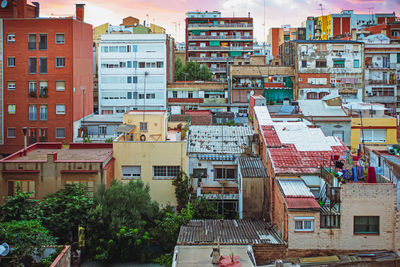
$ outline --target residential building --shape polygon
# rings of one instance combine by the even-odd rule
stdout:
[[[249,16],[247,17],[221,17],[221,12],[216,11],[210,12],[188,12],[186,19],[186,59],[199,62],[208,66],[217,79],[222,79],[226,78],[227,68],[227,63],[232,62],[231,58],[236,57],[243,58],[247,57],[253,53],[253,18]]]
[[[241,185],[238,181],[238,158],[244,153],[249,155],[253,152],[252,143],[254,132],[249,126],[195,126],[191,125],[188,130],[187,141],[187,153],[189,160],[189,170],[188,174],[193,177],[191,186],[196,197],[201,197],[212,200],[216,200],[218,209],[218,213],[233,219],[237,214],[241,217],[240,211],[242,210],[239,193],[241,189]]]
[[[76,16],[72,17],[48,18],[40,18],[38,14],[32,13],[33,7],[20,0],[1,10],[3,36],[3,57],[6,61],[3,70],[3,83],[5,87],[3,91],[4,113],[2,122],[4,126],[3,132],[4,142],[0,147],[0,154],[10,154],[24,147],[24,135],[22,129],[27,126],[28,144],[39,142],[61,142],[65,144],[72,143],[74,124],[79,127],[81,118],[93,113],[93,98],[92,26],[84,22],[84,4],[76,4]],[[18,12],[13,11],[16,5]]]
[[[167,84],[168,110],[171,114],[184,114],[188,110],[210,110],[214,112],[220,112],[227,111],[229,106],[228,99],[228,83],[196,81],[186,81],[184,82],[170,82]]]
[[[174,73],[173,68],[173,56],[174,46],[173,41],[167,34],[109,34],[102,35],[99,45],[99,57],[98,61],[99,71],[98,83],[99,93],[99,114],[109,114],[121,116],[129,110],[165,110],[167,106],[166,86],[168,82],[173,80]]]
[[[109,115],[103,115],[93,114],[86,117],[82,122],[82,126],[86,132],[80,131],[74,136],[74,142],[84,142],[88,141],[97,143],[112,142],[110,141],[118,137],[118,133],[114,131],[117,128],[122,124],[122,118],[117,116]]]
[[[324,41],[309,40],[305,41],[294,41],[290,43],[283,44],[280,49],[281,53],[281,58],[284,65],[294,65],[296,79],[295,86],[294,99],[320,99],[329,94],[342,96],[343,102],[362,101],[363,97],[364,81],[364,43],[355,41],[333,40]]]
[[[272,48],[270,44],[260,42],[258,43],[254,43],[253,46],[254,52],[253,50],[253,55],[256,56],[265,56],[265,64],[269,64],[272,59],[273,59],[272,52]]]
[[[186,143],[181,136],[181,132],[176,130],[168,130],[167,117],[167,112],[160,110],[152,110],[140,111],[136,110],[127,112],[123,117],[123,124],[116,129],[114,131],[122,134],[113,141],[113,153],[115,160],[115,178],[123,181],[136,180],[140,180],[145,184],[149,185],[151,198],[163,206],[169,205],[176,206],[175,188],[172,184],[172,181],[180,171],[188,173],[188,159],[186,155]]]
[[[386,107],[391,109],[394,114],[397,108],[400,108],[400,99],[398,99],[400,86],[400,44],[390,44],[390,38],[382,34],[378,34],[374,35],[370,35],[360,40],[365,43],[365,102],[372,103],[383,103]]]
[[[383,104],[356,103],[350,103],[343,106],[352,117],[351,120],[351,150],[356,151],[360,149],[360,145],[364,146],[366,144],[378,144],[382,145],[385,144],[390,145],[398,143],[397,138],[397,118],[383,114],[386,109]]]
[[[279,54],[279,46],[281,45],[285,42],[296,40],[306,40],[306,29],[304,28],[293,28],[289,25],[283,25],[279,28],[271,28],[269,29],[269,33],[267,38],[267,42],[272,48],[272,55],[273,59],[277,58]]]
[[[350,146],[351,136],[351,118],[349,114],[342,108],[342,102],[340,97],[336,96],[336,97],[327,96],[320,100],[299,100],[298,103],[300,111],[303,117],[315,125],[315,127],[320,128],[326,136],[334,136],[339,137],[346,146]]]
[[[392,43],[399,44],[400,42],[400,22],[398,21],[394,21],[388,23],[371,26],[364,29],[365,33],[359,33],[362,34],[366,35],[373,34],[383,34],[389,38],[390,38],[391,42]]]
[[[5,158],[0,161],[0,193],[2,203],[5,197],[14,195],[19,184],[22,192],[34,192],[29,198],[41,200],[49,194],[54,193],[63,188],[65,184],[77,183],[85,185],[88,192],[92,194],[97,186],[101,184],[110,185],[114,178],[114,161],[112,144],[95,144],[97,143],[83,144],[71,143],[67,149],[61,143],[50,142],[46,143],[36,143]]]
[[[321,27],[319,23],[318,22],[318,17],[314,17],[310,16],[312,17],[307,17],[307,20],[301,24],[306,28],[306,40],[320,40],[321,32]]]

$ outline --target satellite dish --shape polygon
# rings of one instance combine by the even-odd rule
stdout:
[[[254,95],[254,91],[251,91],[250,94],[250,96],[253,96]]]
[[[7,0],[3,0],[1,3],[1,8],[5,8],[7,5],[8,4]]]
[[[0,245],[0,256],[5,256],[9,253],[10,249],[8,244],[6,243],[4,243]]]

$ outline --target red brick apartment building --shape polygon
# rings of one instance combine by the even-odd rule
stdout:
[[[76,4],[76,16],[55,18],[39,17],[39,4],[29,5],[26,0],[17,1],[9,1],[5,7],[0,9],[1,28],[2,34],[1,46],[3,57],[2,66],[3,70],[2,85],[3,109],[2,133],[0,147],[0,154],[4,155],[16,152],[24,146],[24,136],[22,128],[27,127],[28,145],[38,142],[55,142],[70,143],[73,139],[73,124],[93,112],[93,80],[92,25],[84,23],[84,4]]]
[[[238,57],[243,58],[253,54],[253,18],[249,16],[247,17],[221,17],[221,13],[217,11],[209,12],[188,12],[186,20],[186,57],[188,60],[197,61],[201,64],[205,64],[209,67],[211,72],[218,78],[226,77],[226,66],[228,58]]]

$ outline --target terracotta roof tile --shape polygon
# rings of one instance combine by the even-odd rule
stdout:
[[[303,197],[305,196],[297,197],[291,196],[289,197],[285,197],[285,199],[286,205],[288,209],[320,209],[320,206],[314,197]]]

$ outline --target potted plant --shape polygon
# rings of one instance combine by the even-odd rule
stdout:
[[[36,91],[30,91],[29,94],[30,97],[36,97]]]

